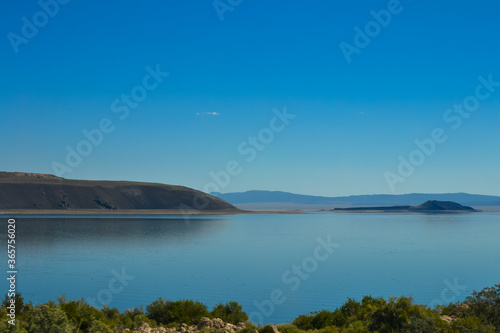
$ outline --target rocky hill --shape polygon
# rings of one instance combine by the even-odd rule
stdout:
[[[417,206],[413,206],[409,208],[409,210],[416,211],[475,211],[472,207],[462,205],[455,202],[449,201],[445,201],[429,200],[422,204]]]
[[[71,180],[45,174],[0,172],[0,211],[27,210],[65,210],[70,211],[84,210],[109,211],[132,210],[186,210],[190,209],[204,211],[236,211],[237,208],[225,201],[207,194],[187,187],[153,183],[148,183],[124,181],[103,181]]]

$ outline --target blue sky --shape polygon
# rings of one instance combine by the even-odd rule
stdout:
[[[119,3],[74,0],[64,4],[46,1],[51,18],[36,1],[0,3],[1,52],[0,85],[1,116],[0,135],[1,170],[59,174],[67,178],[148,181],[183,185],[202,190],[216,186],[223,192],[261,189],[330,196],[358,194],[431,192],[463,192],[499,195],[500,86],[480,87],[480,92],[487,95],[455,130],[457,113],[445,115],[452,105],[474,100],[479,76],[500,83],[498,1],[484,1],[479,5],[469,2],[408,0],[374,1],[252,1],[222,0],[215,3],[223,13],[218,13],[213,1],[123,1]],[[112,122],[113,131],[104,135],[73,168],[66,163],[67,147],[75,150],[86,138],[81,131],[96,129],[104,118]],[[431,154],[413,153],[412,173],[399,172],[402,156],[409,164],[411,154],[419,149],[414,140],[429,141],[435,128],[441,128],[447,140],[434,144]],[[122,120],[112,103],[135,91],[148,93]],[[369,42],[351,55],[349,64],[339,45],[344,42],[355,47],[356,26],[366,34],[366,26],[379,30],[368,30]],[[285,108],[294,118],[269,140],[270,121]],[[168,73],[154,89],[143,90],[143,78],[157,68]],[[259,137],[259,133],[267,140],[263,150],[251,146],[249,136]],[[376,23],[372,11],[382,16],[391,7],[390,22]],[[229,161],[238,163],[238,173],[224,175]],[[27,26],[38,21],[37,34],[31,37]],[[210,174],[220,175],[218,185]]]

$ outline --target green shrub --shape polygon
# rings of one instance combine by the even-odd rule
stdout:
[[[114,331],[108,326],[104,323],[100,321],[96,320],[95,320],[91,322],[87,331],[84,332],[87,333],[113,333]]]
[[[403,326],[402,333],[415,333],[419,332],[432,333],[437,333],[442,332],[447,323],[438,318],[437,321],[435,318],[427,317],[422,317],[413,315],[410,319],[408,323]]]
[[[94,321],[105,321],[104,313],[100,310],[93,307],[89,305],[82,299],[75,301],[68,301],[63,297],[58,298],[59,302],[59,307],[66,315],[69,320],[78,330],[77,332],[88,332]]]
[[[64,311],[55,305],[47,304],[42,304],[33,308],[26,324],[27,331],[31,333],[65,333],[72,332],[75,328],[70,322]]]
[[[212,318],[219,318],[226,322],[231,323],[235,325],[240,322],[244,322],[248,321],[249,317],[246,313],[242,311],[242,306],[235,302],[230,302],[225,304],[219,304],[215,306],[210,314]]]
[[[444,305],[437,305],[435,308],[435,312],[441,315],[450,315],[454,310],[457,304],[451,303],[446,306]]]
[[[314,332],[321,333],[340,333],[341,331],[338,327],[334,326],[328,326]]]
[[[155,321],[160,324],[167,324],[174,321],[173,315],[171,313],[172,302],[164,299],[160,297],[160,298],[152,303],[146,307],[146,313],[149,318]]]
[[[312,330],[313,328],[312,321],[314,317],[313,315],[299,315],[298,317],[293,320],[292,324],[301,330]]]
[[[490,325],[484,325],[479,317],[468,317],[466,318],[458,318],[452,321],[451,326],[452,330],[450,331],[453,333],[495,333],[495,328]]]
[[[21,315],[27,311],[31,310],[33,308],[32,307],[31,303],[24,303],[24,300],[21,294],[22,293],[16,293],[14,296],[15,303],[16,309],[16,315]],[[6,293],[4,300],[1,305],[3,306],[1,307],[7,308],[11,303],[10,304],[10,299]]]
[[[348,327],[340,332],[344,333],[368,333],[372,332],[368,329],[367,323],[360,320],[357,320],[352,322],[347,326]]]
[[[349,298],[339,309],[338,309],[333,312],[333,325],[340,327],[345,327],[349,325],[349,323],[356,321],[360,316],[362,307],[360,303],[353,299]]]
[[[469,310],[464,314],[467,316],[474,316],[482,319],[483,323],[488,324],[493,326],[500,331],[500,284],[498,284],[493,287],[488,287],[479,292],[475,291],[473,293],[471,296],[467,297],[464,303],[469,306]]]
[[[148,317],[160,324],[181,323],[185,323],[189,325],[196,325],[202,317],[208,317],[209,313],[206,306],[199,302],[195,302],[191,300],[181,300],[174,302],[160,298],[146,307]]]
[[[8,312],[6,308],[2,306],[1,308],[0,306],[0,318],[2,318],[0,321],[0,332],[5,332],[5,333],[9,332],[20,333],[27,333],[27,331],[21,327],[22,320],[20,317],[16,316],[16,322],[15,320],[16,325],[12,325],[8,323],[9,317],[7,317]]]
[[[402,297],[396,298],[391,296],[386,304],[386,305],[376,310],[372,316],[372,321],[369,329],[378,331],[381,333],[401,332],[405,326],[407,326],[410,322],[410,316],[412,308],[412,298]]]
[[[279,325],[277,326],[278,330],[282,333],[302,333],[304,332],[295,326],[296,325],[290,324],[286,324],[282,325]]]
[[[324,310],[318,311],[320,312],[315,312],[315,314],[311,321],[312,327],[315,329],[319,329],[334,325],[334,315],[332,312],[322,309]]]

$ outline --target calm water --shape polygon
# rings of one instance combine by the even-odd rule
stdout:
[[[202,301],[210,307],[221,302],[238,301],[254,321],[281,323],[292,321],[297,315],[324,308],[333,309],[344,303],[347,297],[359,299],[365,294],[380,297],[412,295],[418,303],[431,304],[462,300],[472,292],[500,282],[499,213],[434,215],[414,214],[324,214],[304,215],[254,215],[195,217],[188,223],[180,217],[86,218],[17,218],[18,288],[26,299],[40,304],[63,294],[70,299],[84,298],[122,310],[149,304],[160,296],[171,300],[190,299]],[[318,237],[325,242],[336,243],[338,247],[322,247]],[[6,237],[2,237],[0,247],[6,249]],[[7,231],[7,217],[2,223]]]

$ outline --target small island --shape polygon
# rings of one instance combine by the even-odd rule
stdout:
[[[445,201],[429,200],[424,203],[420,205],[416,206],[403,205],[399,206],[363,207],[339,208],[332,209],[336,212],[412,212],[435,213],[444,213],[467,212],[479,212],[473,208],[468,206],[464,206],[458,203],[450,201]]]

